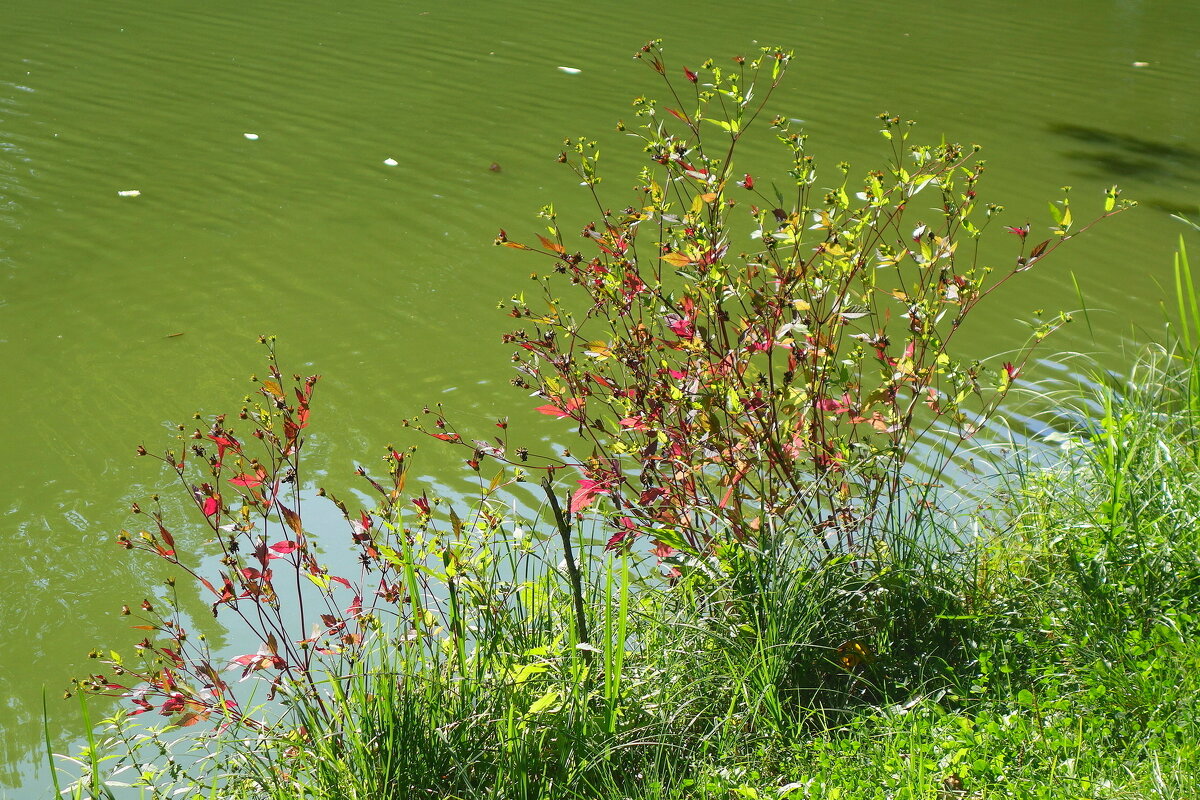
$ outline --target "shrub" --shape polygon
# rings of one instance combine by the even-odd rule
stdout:
[[[820,183],[805,137],[780,115],[768,124],[787,157],[780,176],[739,175],[735,158],[786,72],[790,55],[772,48],[723,68],[707,61],[696,70],[669,70],[655,41],[637,55],[664,78],[669,105],[641,97],[634,103],[640,126],[622,129],[639,139],[648,159],[629,202],[621,208],[600,196],[597,142],[569,139],[559,161],[568,165],[594,197],[598,216],[579,230],[585,245],[576,250],[551,205],[541,210],[547,233],[524,245],[501,231],[496,244],[537,253],[549,262],[533,291],[513,296],[508,313],[522,324],[505,337],[516,346],[517,384],[543,400],[539,411],[571,422],[587,455],[548,464],[581,471],[569,510],[580,512],[599,501],[617,519],[609,547],[626,546],[641,535],[692,556],[706,555],[722,542],[786,542],[822,556],[870,550],[875,532],[895,526],[896,499],[904,494],[906,466],[935,429],[940,455],[929,454],[935,476],[956,445],[974,435],[1010,389],[1034,346],[1067,319],[1062,315],[1034,324],[1031,339],[1010,361],[990,368],[957,352],[955,340],[974,309],[1001,285],[1036,266],[1077,233],[1068,199],[1055,204],[1050,238],[1034,243],[1031,225],[1009,226],[1014,252],[1003,266],[983,262],[978,240],[1002,208],[977,197],[984,167],[974,146],[909,144],[912,123],[881,113],[882,133],[891,146],[891,163],[852,179],[849,164],[839,164],[836,182]],[[475,456],[513,460],[506,450],[484,447]],[[438,437],[462,441],[440,416]],[[1108,194],[1105,215],[1117,212],[1115,187]]]
[[[1013,255],[1002,269],[984,263],[977,241],[1001,209],[976,198],[984,168],[973,147],[910,145],[911,123],[880,115],[892,162],[853,181],[847,164],[831,187],[820,184],[804,137],[779,116],[768,124],[787,157],[777,179],[734,172],[735,158],[785,74],[790,56],[770,47],[731,66],[668,70],[657,42],[636,56],[664,78],[670,105],[639,97],[637,135],[648,158],[631,204],[615,212],[600,198],[596,142],[569,139],[561,156],[596,200],[598,219],[582,227],[583,250],[570,246],[552,206],[542,210],[547,233],[524,245],[501,231],[496,243],[547,259],[534,293],[511,298],[517,386],[538,396],[539,412],[571,422],[578,443],[552,458],[512,444],[506,420],[492,439],[473,439],[437,407],[416,429],[468,452],[467,467],[480,476],[487,461],[501,468],[473,497],[444,502],[408,485],[411,452],[388,448],[382,474],[358,470],[375,495],[373,508],[355,509],[330,496],[345,517],[362,569],[340,576],[323,564],[304,514],[311,504],[301,455],[318,377],[285,379],[268,338],[268,373],[237,416],[187,431],[159,458],[192,504],[204,539],[178,529],[159,502],[136,510],[149,524],[118,539],[123,547],[166,560],[211,597],[211,612],[259,645],[227,662],[197,633],[172,592],[140,604],[141,642],[133,659],[96,651],[106,670],[80,682],[84,689],[127,697],[131,709],[108,722],[136,784],[165,795],[178,786],[254,796],[486,797],[593,796],[602,788],[649,795],[680,780],[690,764],[753,752],[763,738],[922,680],[922,663],[953,660],[965,633],[927,620],[969,617],[953,557],[924,558],[934,496],[909,468],[919,447],[933,476],[1000,404],[1036,346],[1066,318],[1039,322],[1013,360],[991,367],[959,355],[954,342],[974,308],[1007,280],[1035,267],[1077,233],[1067,198],[1056,205],[1050,239],[1030,243],[1031,225],[1009,226]],[[523,519],[513,499],[531,475],[541,477],[547,505]],[[204,730],[179,746],[200,748],[199,762],[171,756],[171,729]],[[168,720],[168,729],[131,729],[127,717],[152,712]],[[577,484],[561,503],[555,481],[564,469]],[[1114,187],[1102,217],[1118,212]]]

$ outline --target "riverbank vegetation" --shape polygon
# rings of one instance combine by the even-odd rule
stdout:
[[[180,442],[157,457],[193,507],[189,524],[157,497],[134,509],[140,525],[119,543],[178,570],[161,594],[126,609],[146,635],[133,654],[95,650],[100,668],[79,687],[127,699],[79,758],[78,796],[117,796],[123,783],[156,797],[182,792],[233,798],[486,798],[1185,797],[1196,783],[1198,655],[1192,634],[1200,573],[1197,471],[1200,371],[1188,351],[1150,350],[1124,380],[1105,379],[1055,398],[1055,445],[985,458],[996,476],[972,496],[956,490],[953,466],[1032,368],[1034,351],[1067,317],[1032,319],[1029,340],[999,365],[977,361],[958,343],[974,309],[1081,232],[1068,195],[1054,205],[1046,239],[1027,221],[998,231],[1001,244],[980,244],[1004,209],[979,198],[983,166],[972,147],[911,145],[909,122],[880,115],[891,162],[859,176],[842,164],[833,186],[819,180],[804,137],[764,111],[789,59],[771,48],[727,66],[668,67],[654,42],[638,55],[666,80],[666,101],[637,100],[635,135],[648,158],[630,205],[615,209],[602,200],[595,142],[569,139],[561,157],[596,200],[597,217],[573,238],[548,206],[536,237],[497,236],[497,243],[542,259],[528,290],[506,301],[517,386],[558,429],[519,444],[516,413],[479,432],[458,426],[450,409],[428,408],[407,426],[418,439],[461,450],[474,489],[440,497],[411,477],[414,450],[387,447],[380,468],[359,468],[371,502],[315,496],[302,457],[319,378],[284,375],[269,337],[267,371],[239,412],[180,427]],[[181,582],[207,593],[212,613],[252,647],[233,654],[213,652],[177,594]],[[732,167],[744,134],[765,126],[786,153],[786,168],[773,179]],[[308,521],[315,503],[332,503],[345,518],[356,561],[333,561],[331,534]],[[1122,210],[1114,187],[1098,217]]]

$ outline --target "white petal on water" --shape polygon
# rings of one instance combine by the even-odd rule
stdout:
[[[581,73],[582,69],[572,67],[564,66],[558,66],[557,69],[563,72],[570,74],[577,74]]]
[[[245,139],[252,140],[257,140],[260,138],[258,133],[244,133],[243,135]]]
[[[1132,63],[1133,67],[1139,68],[1149,66],[1149,62],[1141,61],[1136,61]]]
[[[389,157],[382,162],[388,166],[397,166],[399,162],[393,158]]]
[[[140,196],[141,192],[135,189],[133,190],[122,190],[117,192],[118,195],[122,197],[135,197]]]

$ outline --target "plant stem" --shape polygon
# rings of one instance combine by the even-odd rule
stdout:
[[[570,524],[564,514],[556,496],[554,489],[549,478],[543,478],[542,486],[548,498],[563,545],[565,562],[572,591],[578,636],[581,643],[590,643],[583,598],[581,576],[573,555]],[[588,650],[584,650],[585,660],[590,663],[592,653]]]

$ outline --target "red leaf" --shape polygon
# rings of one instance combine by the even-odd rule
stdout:
[[[178,727],[189,727],[196,724],[201,720],[207,718],[207,714],[194,711],[187,711],[172,723]]]
[[[240,444],[232,436],[210,435],[207,437],[212,441],[218,445],[218,462],[222,461],[225,453],[226,449],[231,449],[237,452],[241,452]]]
[[[247,667],[244,674],[274,666],[279,666],[278,662],[283,661],[277,657],[263,653],[261,649],[258,653],[239,656],[231,659],[231,664],[237,664]]]
[[[175,548],[175,543],[172,534],[159,522],[158,529],[163,540],[169,548]]]
[[[272,576],[272,570],[261,571],[252,567],[245,567],[240,570],[242,577],[246,580],[253,581],[261,580],[270,581]]]
[[[291,454],[295,450],[296,441],[300,431],[300,426],[294,422],[291,418],[284,418],[284,428],[286,447],[285,454]]]
[[[455,433],[441,433],[439,434],[431,434],[434,438],[445,441],[454,442],[459,441],[460,439],[459,435]]]
[[[342,585],[348,589],[352,587],[349,581],[344,578],[336,576],[329,576],[329,581],[338,583]]]
[[[586,479],[579,480],[580,487],[573,496],[569,511],[573,513],[583,509],[590,505],[596,497],[609,491],[609,482]]]
[[[667,493],[665,489],[658,487],[651,487],[642,492],[637,503],[641,505],[649,505],[659,498],[665,496]]]
[[[612,536],[605,545],[605,550],[610,551],[618,548],[626,538],[635,537],[637,533],[636,525],[630,517],[624,515],[619,521],[622,527],[620,531]]]
[[[296,542],[285,540],[272,545],[268,548],[277,555],[268,556],[271,559],[285,556],[292,553],[300,547]]]
[[[698,74],[690,70],[686,67],[683,67],[683,71],[687,80],[693,84],[697,83],[698,79]]]
[[[220,503],[217,497],[209,497],[204,500],[203,509],[205,516],[212,516],[216,514],[220,507]]]
[[[651,553],[661,559],[670,557],[676,553],[676,549],[658,540],[654,540],[655,547],[651,549]]]
[[[164,716],[168,716],[178,711],[182,710],[185,706],[185,702],[181,693],[177,692],[173,692],[163,703],[160,707],[160,713]]]
[[[538,412],[559,418],[573,417],[571,412],[579,408],[583,405],[583,400],[576,398],[569,398],[565,403],[563,408],[553,405],[546,405],[535,408]]]
[[[611,551],[619,548],[626,538],[628,538],[634,535],[633,531],[623,530],[615,534],[609,539],[604,547],[605,551]]]
[[[669,329],[681,339],[690,339],[694,338],[695,332],[693,324],[690,320],[680,318],[676,315],[668,315],[665,320]]]
[[[543,236],[537,235],[542,244],[548,249],[560,255],[565,253],[565,248],[561,245]]]
[[[230,479],[229,482],[234,485],[248,487],[255,487],[262,484],[262,479],[255,475],[243,474]]]
[[[815,407],[819,410],[837,413],[844,413],[849,411],[851,399],[848,393],[844,393],[840,399],[828,398],[822,398],[815,403]]]

